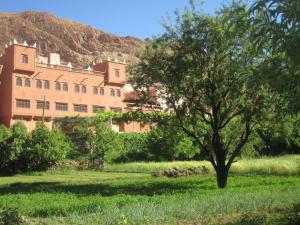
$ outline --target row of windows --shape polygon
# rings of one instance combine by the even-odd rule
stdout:
[[[16,102],[16,107],[19,108],[30,108],[30,100],[21,99],[17,99]],[[36,108],[39,109],[43,109],[48,110],[50,109],[50,105],[49,101],[36,101]],[[84,104],[73,104],[74,110],[74,112],[88,112],[88,106]],[[58,111],[68,111],[68,103],[55,102],[55,109]],[[92,107],[92,111],[95,113],[101,111],[105,111],[105,107],[103,106],[93,105]],[[122,110],[122,108],[116,107],[111,107],[110,110],[117,112],[121,112]]]
[[[44,80],[44,86],[43,83],[41,80],[36,80],[36,88],[38,88],[40,89],[44,87],[44,89],[50,89],[50,83],[48,80]],[[66,91],[68,91],[68,84],[66,83],[55,82],[55,89],[59,91],[61,90]],[[87,87],[84,85],[75,84],[75,92],[79,93],[79,92],[83,93],[87,93]],[[94,85],[93,90],[93,94],[98,95],[104,95],[104,87],[95,87]],[[121,90],[119,89],[115,89],[111,88],[110,91],[110,95],[113,96],[121,97]],[[31,87],[31,82],[29,78],[25,78],[24,81],[24,86],[27,87]],[[16,85],[19,86],[23,86],[23,79],[19,77],[18,77],[16,81]]]
[[[67,91],[69,90],[69,87],[67,83],[63,83],[57,82],[55,84],[55,90],[60,91],[60,90]],[[75,84],[75,92],[87,93],[87,89],[85,85],[83,85]],[[96,95],[104,95],[104,87],[93,87],[93,93]],[[121,97],[121,90],[119,89],[115,89],[111,88],[110,91],[110,95],[112,96],[116,96]],[[29,78],[25,78],[24,81],[24,86],[26,87],[30,87],[31,85],[30,79]],[[36,80],[36,88],[43,88],[43,82],[40,80]],[[19,77],[17,79],[17,86],[23,86],[23,79]],[[45,80],[44,83],[44,88],[46,89],[50,89],[50,84],[48,80]]]

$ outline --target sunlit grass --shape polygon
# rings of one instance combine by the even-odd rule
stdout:
[[[285,155],[287,156],[271,157],[267,157],[255,159],[240,159],[232,165],[230,172],[233,174],[255,174],[266,175],[270,174],[277,175],[295,175],[300,174],[300,155]],[[208,168],[212,175],[214,171],[210,163],[206,161],[175,161],[173,162],[139,162],[133,163],[117,164],[109,165],[106,171],[110,171],[142,173],[148,173],[159,170],[162,170],[175,167],[182,168],[191,167],[204,166]]]

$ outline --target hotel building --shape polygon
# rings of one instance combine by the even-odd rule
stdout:
[[[26,41],[22,44],[19,44],[15,41],[5,48],[5,52],[0,58],[0,64],[2,68],[0,75],[0,122],[9,128],[17,121],[23,121],[30,131],[35,127],[36,121],[44,120],[48,127],[52,129],[53,123],[58,118],[63,118],[77,115],[81,117],[91,116],[98,111],[121,111],[125,112],[131,110],[124,100],[131,90],[126,90],[126,82],[127,78],[126,73],[126,63],[115,60],[105,60],[101,62],[90,65],[85,68],[74,68],[71,63],[62,64],[59,55],[55,53],[50,53],[48,57],[38,56],[36,45],[29,46]],[[113,129],[123,132],[140,131],[147,131],[150,126],[144,126],[136,122],[117,124],[112,123]]]

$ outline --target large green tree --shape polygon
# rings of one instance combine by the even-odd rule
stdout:
[[[137,90],[144,93],[152,93],[147,91],[152,87],[156,87],[159,93],[159,97],[165,101],[175,118],[177,126],[196,141],[200,149],[207,157],[216,171],[218,187],[222,188],[226,187],[229,169],[247,142],[252,131],[261,119],[266,119],[275,108],[270,103],[274,99],[268,92],[268,87],[258,81],[256,67],[260,61],[260,56],[252,49],[252,45],[249,41],[251,29],[249,21],[249,15],[245,7],[237,4],[224,8],[218,16],[212,17],[201,14],[192,4],[191,9],[186,9],[183,14],[176,13],[175,25],[165,25],[166,31],[145,48],[139,63],[130,68],[131,81]]]

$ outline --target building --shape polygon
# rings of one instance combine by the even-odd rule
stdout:
[[[89,65],[85,68],[74,68],[71,63],[63,64],[60,59],[60,55],[51,52],[48,57],[38,56],[36,45],[29,46],[26,41],[22,44],[17,43],[15,39],[5,50],[5,54],[0,57],[0,65],[2,65],[2,70],[0,74],[0,122],[8,127],[12,126],[16,121],[24,121],[30,131],[35,127],[36,121],[44,120],[48,127],[52,129],[53,123],[57,118],[63,118],[78,115],[82,117],[92,116],[96,112],[110,110],[124,112],[131,110],[125,100],[126,92],[126,63],[108,59],[101,62]],[[118,124],[112,123],[113,128],[118,131],[130,132],[133,131],[147,131],[150,126],[144,126],[136,122]]]

